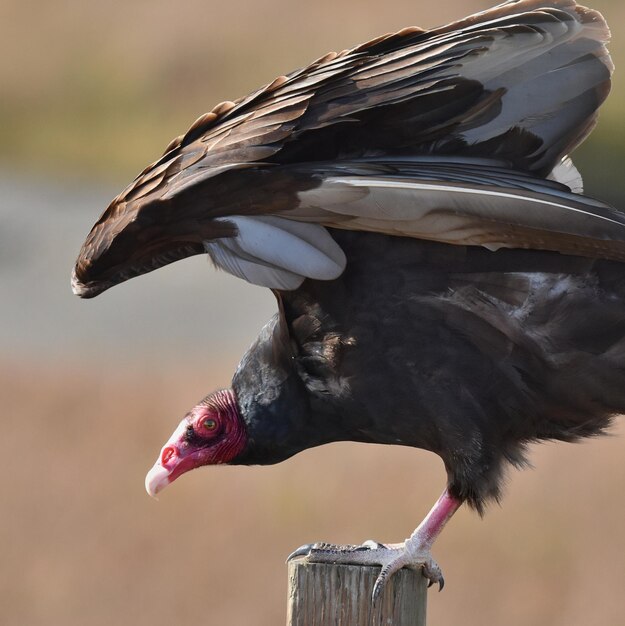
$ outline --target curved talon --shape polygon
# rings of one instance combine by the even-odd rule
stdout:
[[[432,560],[428,563],[424,563],[422,571],[423,576],[429,580],[428,589],[436,583],[440,584],[439,585],[439,593],[443,589],[445,582],[440,568],[435,561]]]
[[[445,583],[443,577],[441,577],[437,580],[433,579],[429,579],[429,581],[428,586],[427,584],[428,589],[436,583],[440,584],[439,585],[439,593],[443,588]]]
[[[382,570],[375,581],[373,590],[372,595],[372,605],[375,606],[378,599],[380,597],[386,583],[386,575],[384,574],[384,570]]]
[[[337,545],[324,542],[314,542],[316,543],[304,544],[291,553],[287,558],[287,562],[299,557],[312,557],[316,555],[335,555],[339,556],[342,554],[363,551],[369,551],[382,544],[377,544],[374,548],[370,545]]]
[[[373,565],[382,565],[381,570],[375,582],[372,594],[372,602],[376,603],[383,591],[390,577],[403,567],[409,567],[415,569],[421,569],[423,576],[428,579],[428,588],[438,583],[440,592],[444,586],[444,579],[440,568],[431,556],[428,547],[414,543],[386,545],[372,540],[368,540],[362,545],[337,545],[321,542],[306,544],[298,548],[289,555],[287,562],[299,557],[304,557],[310,562]]]
[[[295,550],[288,556],[286,561],[287,563],[296,558],[308,556],[314,548],[315,544],[304,544]]]
[[[430,579],[429,580],[428,586],[427,584],[428,589],[436,583],[440,584],[439,585],[439,593],[443,589],[445,582],[444,584],[444,580],[442,577],[438,580]]]
[[[382,567],[382,568],[376,580],[372,594],[372,602],[374,606],[381,594],[390,576],[391,576],[407,564],[404,558],[400,557]]]

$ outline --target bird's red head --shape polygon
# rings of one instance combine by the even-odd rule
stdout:
[[[240,415],[237,401],[231,389],[215,391],[197,405],[185,416],[161,451],[159,458],[147,475],[145,483],[148,494],[154,496],[186,471],[205,465],[226,463],[233,459],[244,449],[247,439],[245,427]]]

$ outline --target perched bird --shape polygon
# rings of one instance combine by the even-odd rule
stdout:
[[[450,25],[427,31],[411,27],[337,54],[331,53],[236,102],[223,103],[201,118],[112,202],[90,233],[77,260],[72,282],[76,294],[89,298],[122,281],[190,255],[207,253],[219,268],[275,291],[279,310],[243,358],[229,388],[209,394],[183,418],[145,480],[152,496],[187,470],[207,464],[272,464],[316,445],[343,440],[407,445],[433,451],[443,459],[448,475],[447,489],[424,520],[405,543],[339,547],[315,543],[296,552],[312,559],[383,564],[376,593],[390,574],[403,566],[421,567],[431,582],[444,582],[429,549],[447,521],[464,501],[481,513],[486,501],[499,498],[505,465],[523,466],[525,444],[539,439],[571,440],[600,433],[625,406],[625,213],[583,195],[581,178],[567,155],[589,134],[609,89],[612,64],[605,45],[610,33],[601,15],[570,0],[513,0]]]

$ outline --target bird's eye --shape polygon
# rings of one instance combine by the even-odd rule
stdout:
[[[211,431],[215,430],[217,427],[217,422],[216,420],[211,418],[206,418],[208,419],[203,420],[202,425],[206,430]]]

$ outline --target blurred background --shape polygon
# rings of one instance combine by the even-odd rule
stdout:
[[[446,476],[437,457],[409,449],[339,443],[306,452],[283,464],[267,468],[214,468],[187,474],[156,503],[145,494],[142,479],[185,411],[213,388],[228,385],[239,358],[274,309],[271,294],[214,271],[204,258],[195,257],[122,285],[93,301],[81,301],[69,292],[69,273],[84,236],[110,199],[198,116],[223,99],[233,99],[333,49],[339,50],[408,25],[433,26],[488,7],[486,0],[297,2],[290,0],[199,1],[0,0],[0,88],[0,387],[4,468],[0,489],[0,623],[19,626],[61,624],[65,626],[199,624],[271,626],[285,622],[287,553],[308,541],[360,542],[368,538],[397,542],[409,534],[439,494]],[[625,428],[617,424],[615,435],[579,445],[549,444],[533,448],[534,471],[512,472],[503,508],[491,507],[483,521],[469,511],[460,511],[434,548],[448,581],[444,593],[429,593],[430,625],[576,625],[625,623],[623,527],[625,523]],[[625,209],[625,183],[620,170],[625,159],[625,79],[625,4],[620,0],[594,0],[591,5],[604,13],[613,29],[612,51],[617,67],[613,91],[593,136],[575,156],[589,191]]]

